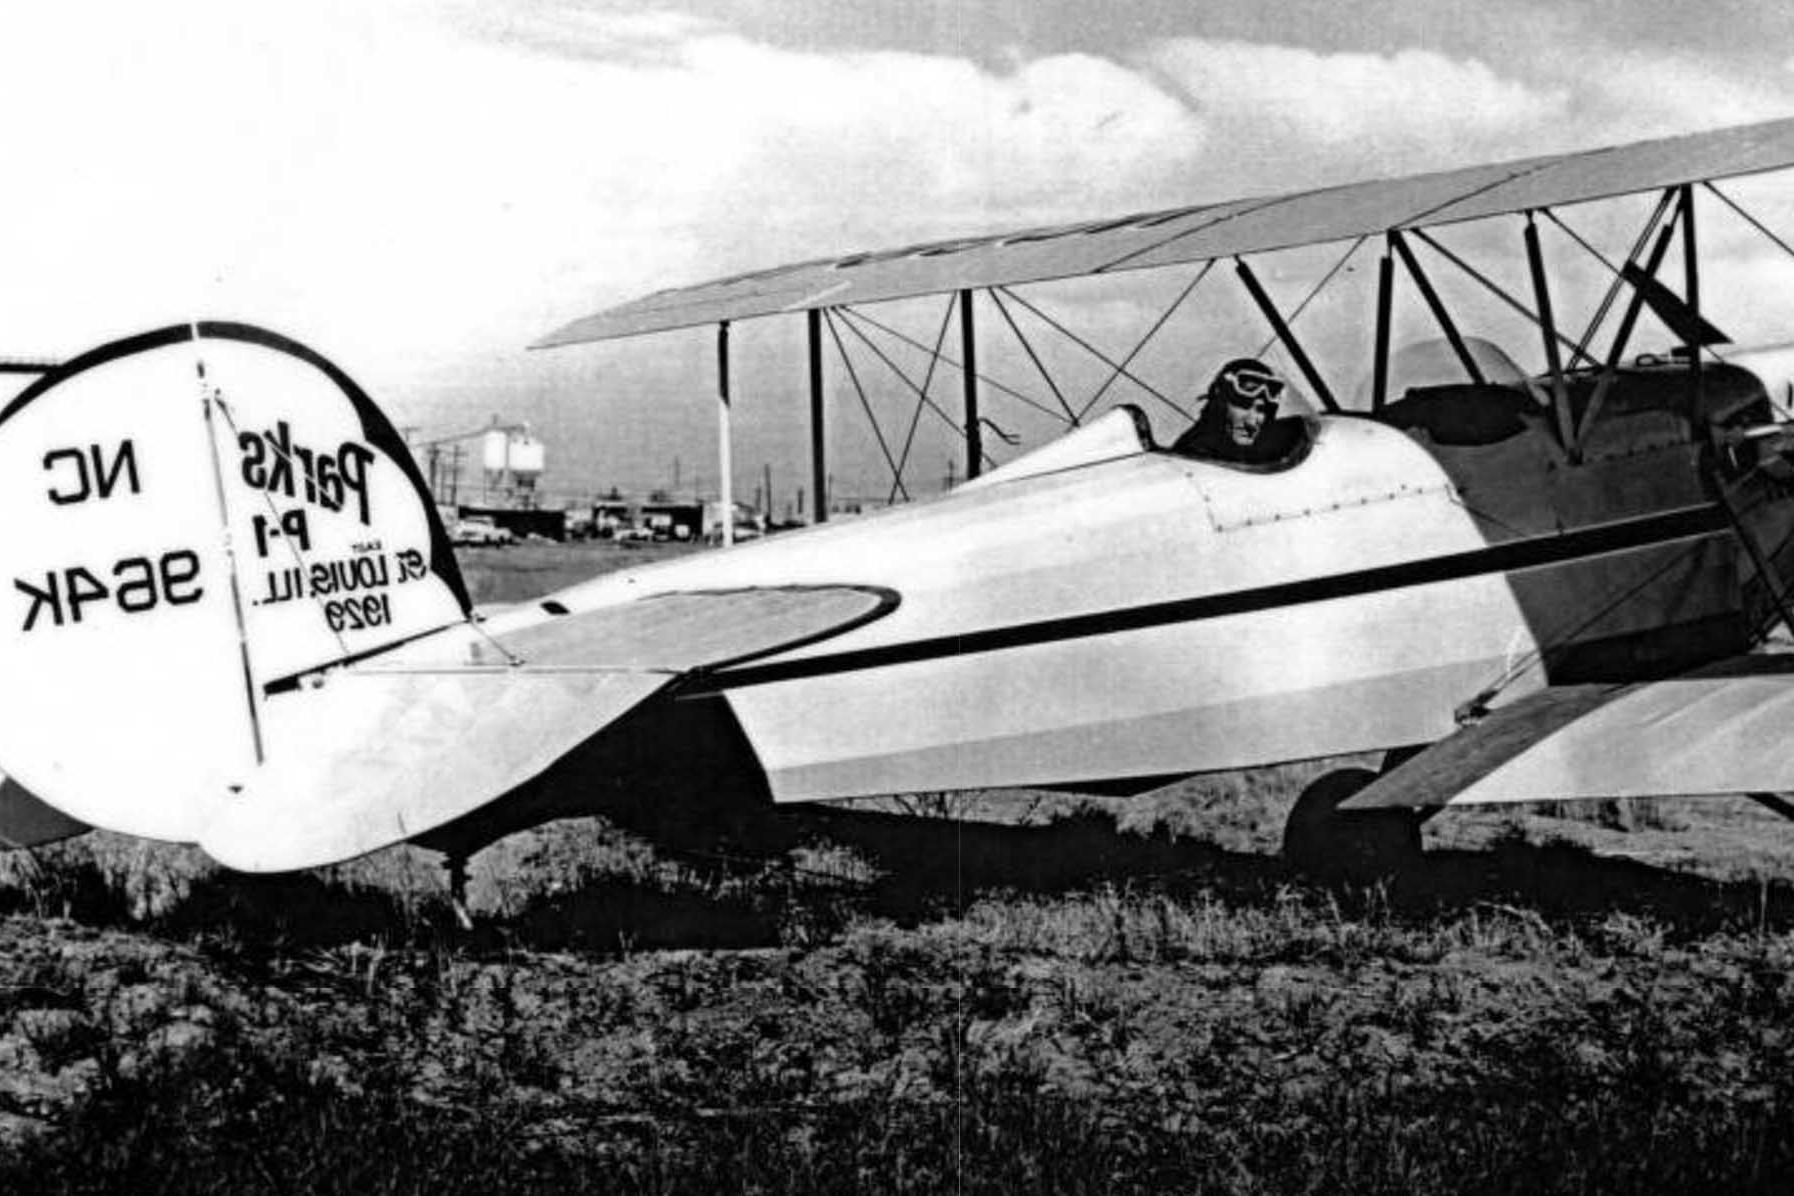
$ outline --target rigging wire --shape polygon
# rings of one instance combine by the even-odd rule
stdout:
[[[844,317],[843,322],[878,359],[889,369],[931,410],[957,434],[963,434],[963,429],[953,417],[922,392],[904,370],[900,367],[860,330],[852,317],[857,317],[861,314],[849,307],[834,309]],[[987,454],[985,460],[990,460]]]
[[[1495,282],[1421,228],[1411,229],[1414,236],[1491,292],[1511,309],[1528,320],[1536,327],[1543,329],[1543,323],[1539,316]],[[1574,355],[1594,366],[1599,365],[1585,350],[1560,331],[1553,329],[1554,338]]]
[[[1577,356],[1586,356],[1588,347],[1604,322],[1625,282],[1623,267],[1616,268],[1580,235],[1547,207],[1544,214],[1612,272],[1614,276],[1588,326],[1578,342]],[[1632,245],[1626,260],[1627,265],[1633,265],[1649,243],[1673,199],[1673,191],[1667,188],[1659,198],[1657,205]]]
[[[1690,546],[1679,553],[1661,568],[1653,570],[1636,584],[1620,592],[1610,601],[1596,608],[1587,617],[1560,633],[1550,643],[1541,643],[1508,666],[1467,705],[1471,707],[1485,707],[1506,688],[1536,665],[1543,665],[1548,658],[1574,647],[1572,639],[1622,604],[1650,586],[1661,583],[1664,576],[1707,547],[1703,538],[1698,538]]]
[[[1710,181],[1704,181],[1703,186],[1717,197],[1754,228],[1791,256],[1794,256],[1794,248],[1752,215]]]
[[[896,484],[906,501],[910,498],[902,482],[901,473],[891,453],[851,359],[840,336],[831,309],[823,308],[823,318],[829,329],[842,362],[847,372],[874,434],[876,442],[888,466],[892,471]]]
[[[920,388],[920,397],[911,415],[902,450],[898,462],[898,469],[906,467],[914,442],[924,408],[927,394],[940,359],[940,350],[950,325],[959,297],[957,292],[949,296],[924,378]],[[887,505],[895,501],[896,487],[894,483],[887,499]]]
[[[1110,357],[1036,305],[1006,286],[998,286],[997,290],[1030,312],[1078,346],[1111,368],[1110,382],[1119,374],[1154,397],[1176,409],[1176,405],[1156,388],[1126,369],[1126,363],[1117,363]],[[1071,416],[1078,423],[1094,404],[1094,399]],[[1104,382],[1103,389],[1107,389],[1109,382]]]
[[[1044,364],[1036,353],[1031,343],[1011,315],[997,290],[990,290],[989,294],[998,310],[1049,388],[1064,410],[1065,420],[1070,427],[1078,426],[1078,418]]]
[[[1359,236],[1345,252],[1315,285],[1287,318],[1286,323],[1292,326],[1308,306],[1345,266],[1350,259],[1365,242],[1369,238],[1367,234]],[[1274,333],[1259,349],[1255,356],[1263,358],[1279,339]]]
[[[844,306],[836,309],[845,315],[849,314],[907,346],[925,352],[930,351],[926,345],[855,308]],[[1058,414],[1038,400],[979,371],[974,371],[973,377],[982,383],[1023,403],[1053,418],[1058,418]],[[947,355],[941,354],[941,359],[951,367],[964,372],[964,364]]]
[[[1158,333],[1212,269],[1215,263],[1215,259],[1208,259],[1172,303],[1158,318],[1081,409],[1078,414],[1080,419],[1093,408],[1123,371]],[[1185,419],[1194,419],[1193,415],[1179,404],[1154,390],[1149,393],[1170,405]]]

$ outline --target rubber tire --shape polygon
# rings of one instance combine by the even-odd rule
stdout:
[[[1421,854],[1420,819],[1407,809],[1340,811],[1338,806],[1376,779],[1378,774],[1365,768],[1346,768],[1327,773],[1312,782],[1298,797],[1285,823],[1282,852],[1287,863],[1321,880],[1371,882],[1412,868]]]

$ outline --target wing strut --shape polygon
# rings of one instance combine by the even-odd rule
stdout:
[[[1613,273],[1614,277],[1577,345],[1576,354],[1579,359],[1592,360],[1586,351],[1606,317],[1626,280],[1624,267],[1616,268],[1601,253],[1550,209],[1546,209],[1546,215],[1579,245],[1598,260]],[[1626,259],[1626,266],[1634,265],[1647,246],[1673,200],[1673,191],[1666,189],[1661,194],[1653,212],[1641,229]]]
[[[813,521],[818,524],[828,521],[824,411],[825,391],[821,334],[822,309],[812,308],[806,312],[809,378]]]
[[[732,474],[731,393],[729,346],[730,322],[725,319],[718,324],[717,354],[718,368],[718,453],[719,457],[721,541],[724,547],[734,543],[734,512]]]
[[[1538,310],[1538,320],[1542,331],[1547,364],[1551,379],[1553,406],[1560,445],[1569,456],[1573,464],[1579,461],[1579,453],[1574,434],[1573,421],[1558,343],[1548,284],[1537,227],[1532,212],[1527,212],[1524,239]]]
[[[1684,184],[1679,193],[1683,230],[1682,241],[1683,245],[1686,305],[1693,318],[1684,335],[1691,373],[1689,421],[1691,431],[1698,432],[1700,414],[1704,407],[1704,374],[1702,358],[1702,343],[1704,339],[1700,314],[1698,261],[1696,229],[1695,195],[1692,185]]]
[[[1302,373],[1312,391],[1330,413],[1339,413],[1340,407],[1323,379],[1245,260],[1235,258],[1236,269],[1242,281],[1281,342]]]
[[[1600,377],[1582,417],[1578,437],[1578,444],[1586,441],[1615,378],[1619,364],[1644,303],[1644,290],[1635,284],[1632,296],[1616,332]],[[1673,221],[1661,228],[1646,265],[1641,272],[1644,277],[1653,278],[1666,252],[1675,228]],[[1639,271],[1629,263],[1627,271]]]
[[[1292,327],[1304,312],[1321,293],[1339,274],[1369,237],[1363,234],[1354,241],[1307,293],[1291,312],[1287,321]],[[1261,357],[1268,353],[1276,339],[1274,335],[1258,349],[1254,356]]]
[[[1379,260],[1377,321],[1374,347],[1372,409],[1373,414],[1381,411],[1386,401],[1388,380],[1388,362],[1394,283],[1393,261],[1387,243]]]
[[[966,445],[966,466],[968,480],[978,478],[982,471],[982,431],[978,400],[978,378],[976,368],[976,341],[973,305],[974,293],[970,288],[958,291],[960,321],[964,415],[964,433]]]
[[[1537,327],[1544,327],[1540,317],[1484,273],[1476,268],[1424,229],[1413,229],[1414,235],[1429,247],[1487,290],[1512,310]],[[1585,360],[1591,365],[1599,365],[1583,349],[1560,331],[1555,335],[1559,345],[1570,350],[1575,357]],[[1551,214],[1548,209],[1544,213],[1548,218]]]
[[[1400,232],[1392,229],[1387,236],[1422,295],[1433,315],[1472,381],[1480,386],[1487,381],[1471,355],[1454,321]]]

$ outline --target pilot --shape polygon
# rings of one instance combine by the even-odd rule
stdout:
[[[1205,395],[1206,401],[1194,424],[1172,446],[1172,452],[1241,464],[1264,464],[1281,459],[1290,450],[1288,429],[1279,427],[1275,418],[1286,383],[1266,365],[1255,358],[1237,358],[1225,364],[1216,374]]]

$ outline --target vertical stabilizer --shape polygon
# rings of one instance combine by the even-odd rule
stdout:
[[[465,618],[467,595],[429,494],[391,424],[348,377],[316,353],[283,337],[246,325],[205,323],[166,328],[95,349],[41,378],[0,412],[0,766],[38,797],[81,821],[154,838],[191,840],[269,753],[261,709],[268,690],[331,663],[365,656]]]

